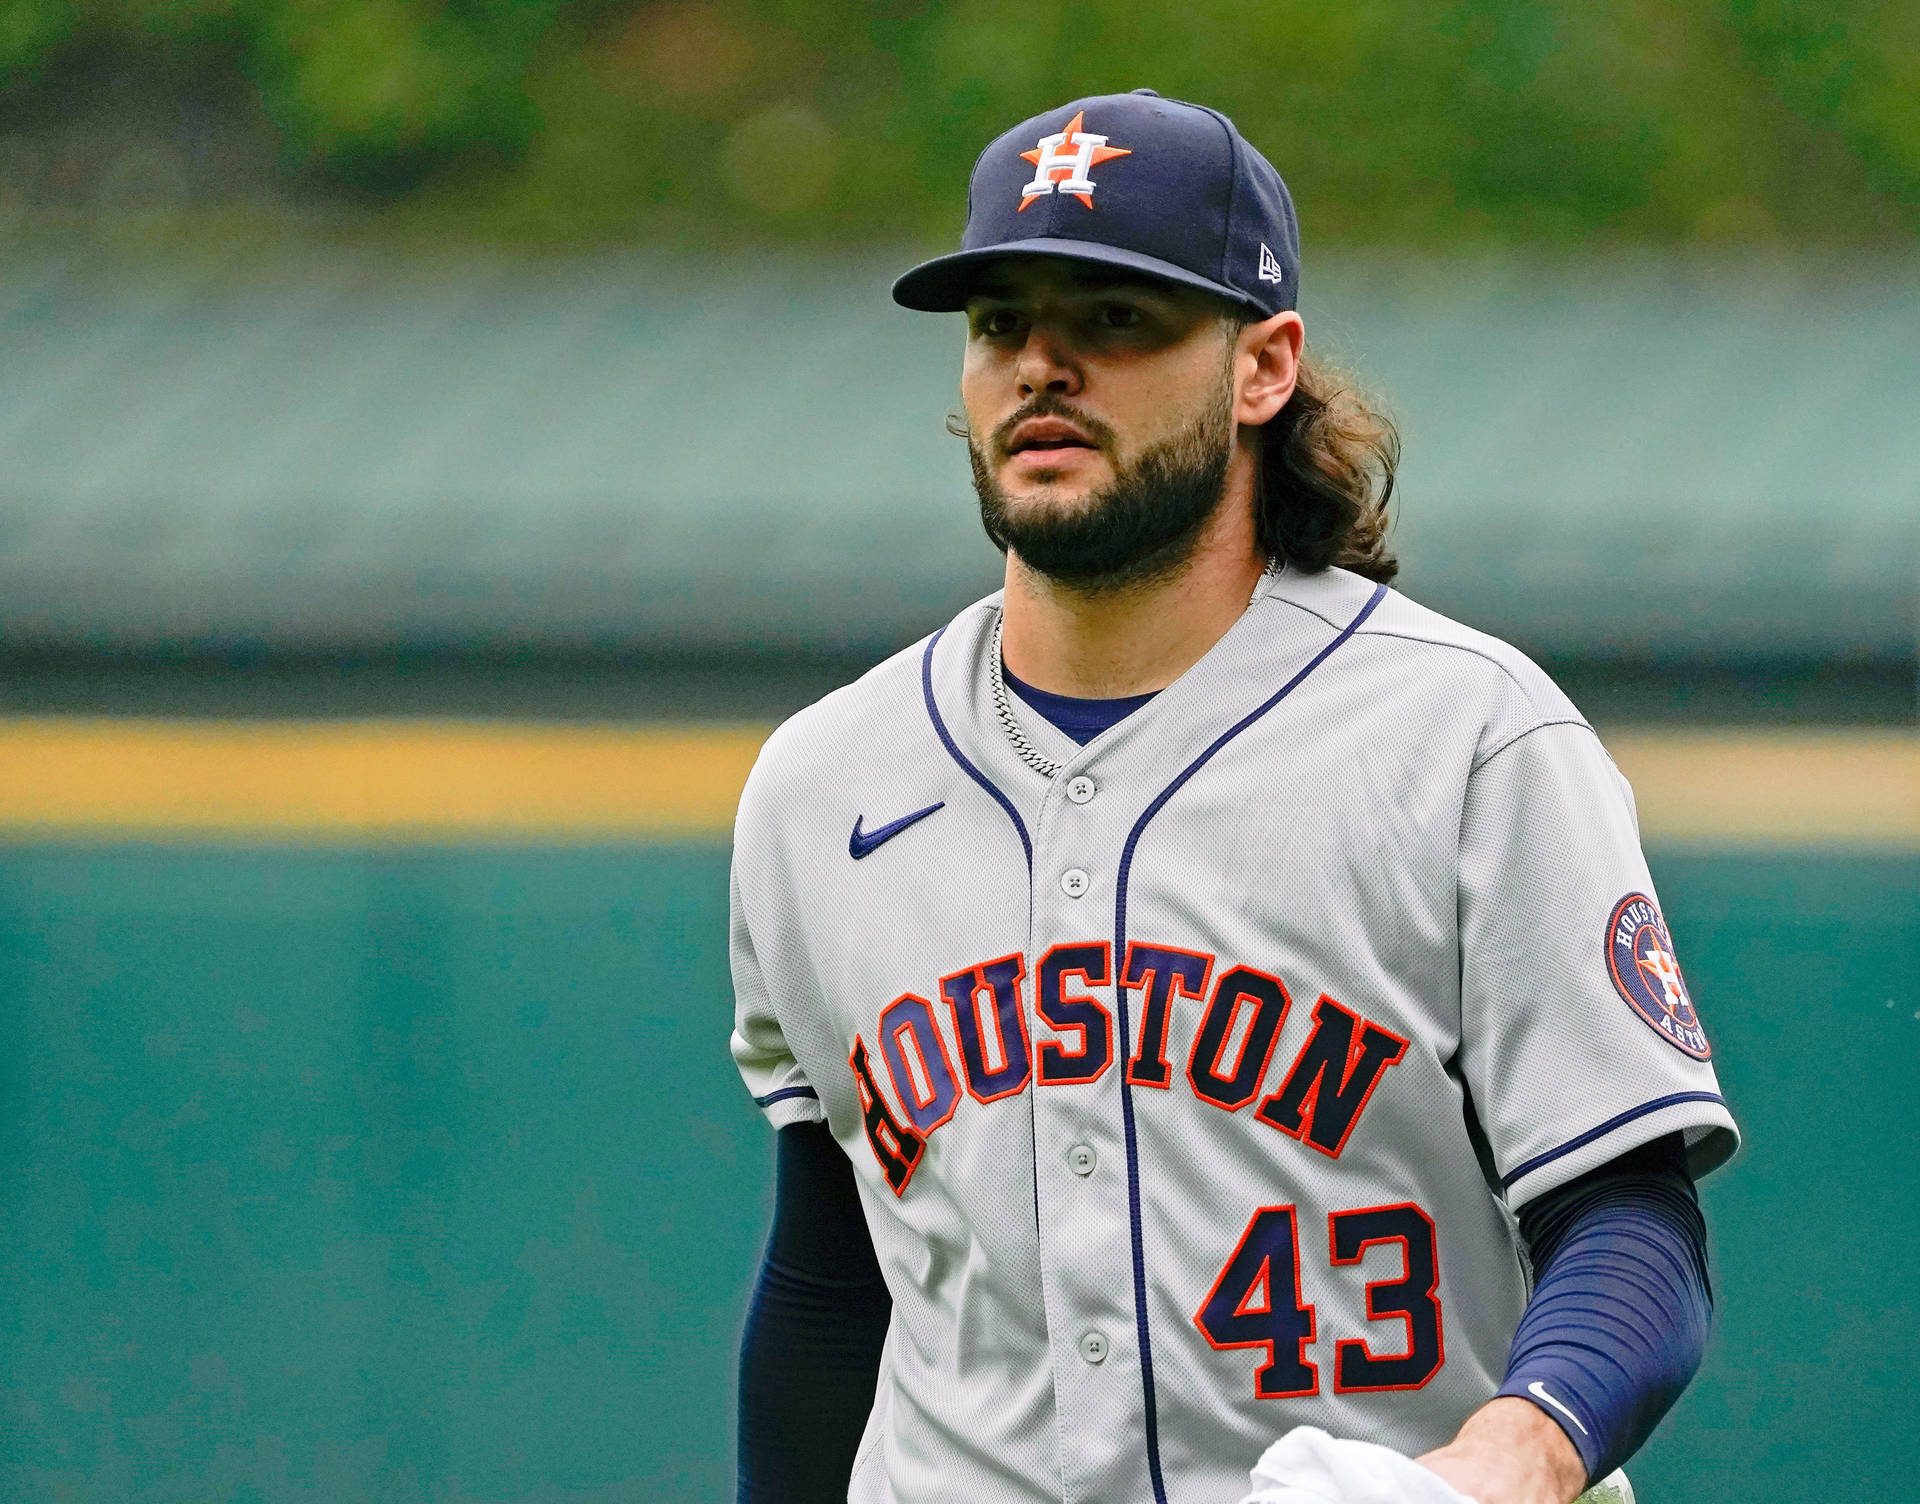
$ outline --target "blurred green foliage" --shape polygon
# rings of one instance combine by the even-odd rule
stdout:
[[[89,48],[220,54],[250,82],[278,134],[287,170],[397,201],[400,215],[446,232],[558,241],[672,234],[703,240],[945,238],[963,214],[965,176],[980,146],[1016,120],[1078,94],[1148,86],[1227,109],[1290,179],[1312,238],[1430,243],[1579,240],[1839,245],[1907,240],[1920,225],[1920,3],[1898,0],[1348,0],[1337,6],[1301,0],[1060,0],[1044,6],[1000,0],[295,0],[0,0],[0,93],[27,90],[46,66]]]

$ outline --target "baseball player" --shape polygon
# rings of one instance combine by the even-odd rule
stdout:
[[[962,250],[910,270],[893,289],[906,308],[966,313],[961,395],[984,527],[1006,554],[1005,589],[780,727],[758,760],[740,804],[732,878],[733,1056],[778,1136],[775,1223],[743,1344],[740,1497],[794,1504],[1234,1504],[1268,1444],[1300,1427],[1390,1447],[1479,1504],[1565,1504],[1641,1444],[1699,1364],[1711,1311],[1695,1177],[1727,1160],[1737,1140],[1639,845],[1630,791],[1578,710],[1520,653],[1388,589],[1392,430],[1303,355],[1296,215],[1281,177],[1222,114],[1143,91],[1079,100],[1014,127],[978,159]]]

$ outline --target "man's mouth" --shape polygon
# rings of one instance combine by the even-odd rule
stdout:
[[[1090,450],[1096,447],[1090,437],[1074,424],[1058,417],[1041,417],[1026,420],[1016,426],[1007,443],[1007,452],[1011,455],[1029,451]]]

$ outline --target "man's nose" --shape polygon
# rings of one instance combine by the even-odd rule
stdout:
[[[1065,396],[1077,394],[1081,388],[1081,376],[1071,348],[1056,330],[1043,323],[1035,321],[1021,350],[1016,369],[1020,397],[1024,399],[1043,391]]]

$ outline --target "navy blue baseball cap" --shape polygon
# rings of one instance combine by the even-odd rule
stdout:
[[[995,140],[979,157],[970,182],[968,218],[960,251],[928,260],[896,280],[893,299],[907,308],[940,312],[963,310],[985,265],[1012,254],[1058,257],[1142,273],[1215,293],[1267,317],[1298,304],[1299,246],[1295,208],[1279,174],[1222,113],[1144,90],[1081,99],[1030,119]]]

